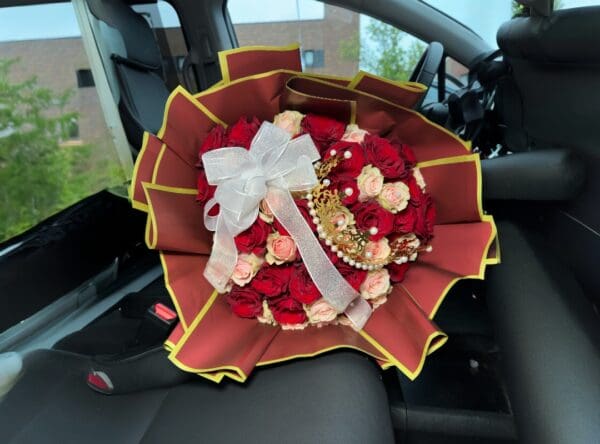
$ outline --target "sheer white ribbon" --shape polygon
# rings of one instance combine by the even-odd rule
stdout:
[[[220,292],[224,292],[237,261],[237,250],[234,237],[250,227],[257,218],[261,200],[265,199],[274,215],[295,241],[309,274],[326,301],[340,313],[344,311],[356,329],[361,329],[371,315],[371,307],[347,282],[331,262],[294,202],[290,192],[311,190],[318,182],[312,163],[321,158],[309,135],[304,135],[291,140],[290,134],[268,122],[264,122],[252,142],[249,150],[239,147],[220,148],[203,154],[202,159],[208,183],[217,187],[214,197],[205,206],[204,219],[207,229],[215,232],[211,255],[204,272],[206,279]],[[218,216],[210,216],[209,212],[218,203],[219,211]]]

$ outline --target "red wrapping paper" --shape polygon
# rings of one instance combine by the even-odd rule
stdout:
[[[223,81],[206,91],[193,96],[180,87],[173,91],[167,103],[162,127],[156,136],[147,133],[135,166],[130,192],[133,206],[148,213],[146,240],[148,247],[160,251],[166,284],[181,320],[166,342],[171,361],[180,368],[218,382],[227,377],[243,383],[255,367],[297,358],[314,356],[334,349],[345,348],[358,350],[371,356],[384,368],[395,366],[413,380],[421,372],[426,356],[444,344],[447,338],[432,320],[447,293],[458,280],[468,278],[483,279],[486,265],[500,262],[494,220],[483,212],[481,201],[481,175],[478,155],[471,153],[469,144],[410,109],[426,91],[422,85],[389,81],[361,72],[353,79],[300,73],[298,45],[283,48],[253,47],[226,51],[220,54]],[[328,115],[385,137],[398,136],[413,149],[437,210],[437,217],[431,253],[421,255],[408,271],[403,282],[395,286],[386,303],[375,311],[363,330],[358,332],[343,326],[312,327],[299,331],[286,331],[232,314],[227,302],[214,291],[202,275],[211,250],[212,234],[204,228],[202,209],[196,202],[197,151],[208,132],[217,124],[229,125],[245,114],[272,121],[274,115],[286,109]]]

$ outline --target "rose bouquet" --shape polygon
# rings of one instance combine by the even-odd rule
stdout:
[[[499,261],[494,220],[482,211],[479,160],[460,139],[409,109],[424,92],[419,84],[391,82],[362,72],[352,79],[301,73],[298,46],[283,48],[241,48],[219,54],[224,81],[195,97],[178,87],[169,98],[162,127],[156,136],[147,134],[135,167],[131,190],[133,206],[149,213],[145,239],[149,247],[160,250],[167,285],[181,320],[166,343],[172,361],[181,368],[219,382],[224,376],[243,382],[255,366],[319,354],[337,348],[357,349],[373,357],[383,367],[396,366],[412,379],[420,372],[426,355],[440,347],[447,339],[432,320],[447,291],[461,278],[483,278],[485,266]]]
[[[252,151],[261,139],[259,132],[280,132],[282,138],[295,140],[288,149],[294,150],[303,143],[313,149],[315,173],[312,186],[305,186],[306,192],[292,193],[293,203],[311,232],[321,241],[304,247],[323,250],[329,261],[353,290],[358,293],[366,313],[384,304],[393,284],[401,282],[410,263],[417,259],[419,252],[431,248],[424,245],[432,238],[435,213],[431,197],[425,190],[426,186],[411,148],[397,140],[389,140],[370,133],[354,124],[347,125],[329,117],[287,110],[276,115],[272,125],[243,117],[227,130],[218,124],[211,131],[199,149],[198,203],[218,205],[214,196],[217,186],[208,184],[204,161],[210,169],[215,161],[222,162],[228,147],[239,147]],[[255,318],[261,323],[280,325],[282,329],[301,329],[309,325],[323,326],[340,323],[351,326],[357,321],[350,311],[350,318],[336,309],[321,292],[318,283],[320,270],[303,262],[295,240],[303,236],[288,231],[284,217],[274,215],[267,198],[263,198],[250,219],[251,225],[234,238],[237,253],[236,262],[223,289],[233,313],[244,318]],[[263,172],[248,174],[251,168],[240,172],[240,176],[246,174],[252,179]]]

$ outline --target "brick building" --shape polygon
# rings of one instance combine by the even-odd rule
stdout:
[[[66,111],[76,111],[79,116],[73,127],[71,139],[64,144],[90,143],[111,150],[111,143],[101,109],[81,39],[75,37],[69,38],[0,42],[0,59],[18,59],[11,69],[11,79],[17,82],[36,76],[39,84],[56,92],[70,90],[73,95]],[[325,6],[323,19],[281,22],[238,24],[235,28],[240,45],[282,45],[298,41],[302,42],[305,70],[342,75],[352,75],[358,70],[358,62],[345,60],[339,55],[339,41],[353,37],[359,30],[359,15],[340,8]],[[164,57],[165,69],[170,85],[177,83],[176,69],[181,68],[187,50],[180,28],[156,29],[156,37]]]
[[[78,113],[79,117],[73,128],[70,143],[85,142],[110,146],[110,142],[106,139],[107,129],[100,106],[97,94],[89,73],[89,63],[80,37],[56,39],[18,41],[14,42],[0,42],[0,59],[16,59],[11,69],[11,79],[16,82],[21,82],[36,76],[39,85],[58,93],[68,91],[72,92],[72,97],[65,111],[73,111]],[[85,78],[89,79],[88,83],[82,83]]]
[[[236,24],[235,29],[240,46],[249,45],[280,45],[301,41],[305,68],[307,71],[347,76],[353,76],[358,71],[358,60],[346,60],[340,54],[340,42],[350,40],[359,33],[359,14],[345,9],[329,5],[324,5],[324,19],[284,22]]]

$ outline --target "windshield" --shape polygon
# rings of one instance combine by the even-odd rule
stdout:
[[[522,14],[524,8],[514,1],[508,0],[488,0],[484,1],[478,0],[421,0],[423,1],[471,29],[480,36],[493,48],[497,48],[496,37],[496,33],[500,25],[514,16]],[[600,0],[554,0],[554,10],[599,5]]]

